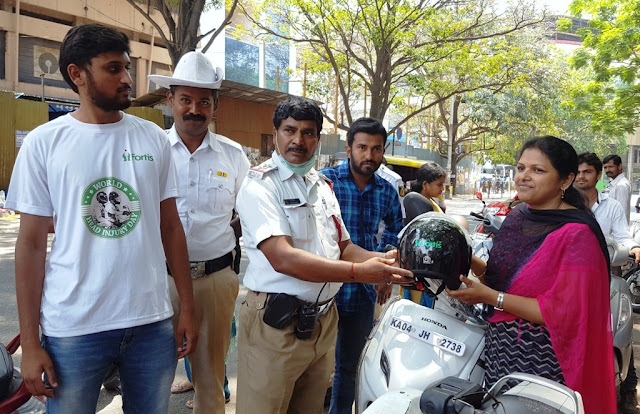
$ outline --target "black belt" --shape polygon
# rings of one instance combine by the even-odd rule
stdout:
[[[302,300],[297,298],[300,307],[305,306],[317,306],[318,316],[322,316],[327,313],[330,309],[334,301],[335,297],[316,303],[317,302],[310,302]],[[271,301],[277,294],[271,293],[267,293],[266,306],[270,305]],[[256,292],[254,293],[258,294],[261,292]],[[294,313],[297,314],[298,312]]]
[[[198,262],[190,262],[190,271],[192,279],[199,278],[219,271],[231,266],[233,261],[233,257],[231,252],[230,252],[218,258],[206,261]],[[167,264],[167,270],[169,275],[171,275],[171,272]]]

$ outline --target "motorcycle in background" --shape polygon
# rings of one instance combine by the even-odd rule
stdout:
[[[635,312],[640,312],[640,264],[633,264],[626,269],[623,267],[624,272],[622,277],[627,281],[631,295],[632,307]],[[638,245],[640,245],[640,221],[632,221],[629,227],[629,232],[632,236]]]
[[[20,346],[20,335],[17,335],[6,347],[0,343],[0,413],[7,414],[11,413],[16,414],[45,414],[45,403],[39,399],[31,395],[27,389],[22,379],[20,372],[14,367],[12,356]]]
[[[473,255],[487,262],[493,243],[493,238],[500,228],[507,215],[518,200],[517,196],[512,200],[506,202],[497,201],[493,201],[488,204],[483,200],[481,192],[476,192],[476,196],[483,204],[481,212],[471,212],[470,215],[480,221],[472,231],[470,235],[472,241]]]

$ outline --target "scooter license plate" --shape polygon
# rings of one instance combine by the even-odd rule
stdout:
[[[435,332],[414,325],[409,322],[393,317],[389,323],[390,327],[407,335],[415,339],[426,343],[458,356],[463,356],[465,349],[465,344]]]

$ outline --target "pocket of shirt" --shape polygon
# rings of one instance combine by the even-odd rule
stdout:
[[[313,234],[313,218],[311,215],[311,208],[305,204],[296,206],[283,206],[290,227],[292,239],[295,241],[306,241],[310,240]]]
[[[233,182],[230,178],[212,177],[206,186],[206,191],[209,204],[214,211],[225,212],[231,211],[234,207],[234,191]]]

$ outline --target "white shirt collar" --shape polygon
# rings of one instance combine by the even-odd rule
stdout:
[[[221,152],[221,146],[218,139],[216,135],[210,131],[208,131],[201,144],[200,148],[204,146],[209,146],[213,150],[217,152]],[[177,143],[182,141],[177,131],[174,122],[174,124],[170,129],[166,131],[168,135],[169,140],[172,146],[176,145]]]

